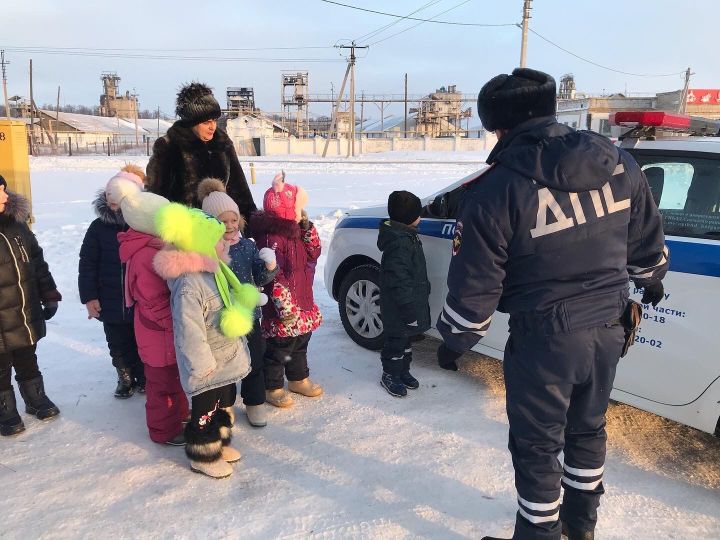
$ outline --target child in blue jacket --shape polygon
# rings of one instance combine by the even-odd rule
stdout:
[[[78,283],[81,302],[87,307],[88,319],[95,318],[102,322],[113,366],[117,369],[118,381],[114,396],[122,400],[131,397],[136,390],[144,394],[145,386],[144,368],[139,356],[135,339],[132,308],[127,308],[124,299],[124,268],[120,260],[118,234],[128,229],[117,201],[108,200],[111,186],[119,179],[131,180],[142,187],[145,175],[140,168],[128,164],[110,180],[104,190],[99,191],[93,204],[97,218],[90,225],[84,237],[80,252]]]
[[[201,202],[203,211],[219,219],[226,227],[224,238],[230,245],[229,253],[231,260],[229,265],[241,283],[247,283],[261,287],[272,281],[279,269],[277,265],[274,251],[268,248],[258,249],[254,241],[243,237],[242,232],[245,225],[245,219],[240,213],[237,203],[226,193],[223,184],[220,180],[209,178],[202,181],[198,189],[198,198]],[[246,415],[251,426],[261,427],[267,424],[265,407],[264,358],[266,346],[265,340],[261,334],[260,325],[261,309],[255,308],[253,330],[247,337],[251,360],[251,372],[241,381],[241,395],[246,408]]]

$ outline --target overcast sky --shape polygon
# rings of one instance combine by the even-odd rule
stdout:
[[[455,84],[461,92],[474,93],[493,75],[510,72],[519,62],[521,31],[515,26],[483,27],[425,23],[379,43],[382,39],[418,23],[405,20],[372,37],[363,36],[397,20],[391,17],[358,11],[316,0],[214,1],[129,0],[109,2],[66,0],[6,1],[0,13],[0,46],[7,50],[9,95],[28,95],[28,60],[33,57],[35,102],[54,103],[59,84],[62,104],[97,105],[101,93],[100,72],[115,71],[122,78],[119,89],[138,92],[142,109],[160,107],[164,114],[174,114],[174,96],[180,84],[195,79],[211,85],[223,107],[226,86],[254,86],[257,105],[267,111],[280,111],[280,71],[285,70],[309,71],[310,93],[338,92],[345,69],[344,59],[332,45],[354,39],[372,47],[358,56],[356,93],[402,93],[404,73],[408,73],[409,94],[426,94],[444,85]],[[691,88],[720,88],[720,66],[717,49],[717,0],[606,0],[600,1],[534,0],[530,28],[564,48],[595,63],[621,71],[642,74],[678,73],[690,66],[694,73]],[[563,73],[574,73],[578,91],[643,93],[681,89],[684,77],[638,77],[608,71],[568,54],[531,33],[528,40],[528,66],[549,72],[559,80]],[[437,20],[492,24],[520,22],[523,0],[337,0],[345,4],[404,15],[430,3],[413,17],[430,18],[446,10]],[[67,54],[70,47],[93,49],[124,49],[100,52],[119,55],[202,56],[204,60],[106,57]],[[15,47],[47,47],[63,54],[15,51]],[[214,61],[207,57],[260,58],[264,61]],[[282,50],[222,50],[218,49],[290,47]],[[310,112],[326,113],[324,106],[313,105]],[[366,116],[380,116],[373,106]]]

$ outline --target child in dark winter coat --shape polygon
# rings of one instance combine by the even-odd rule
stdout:
[[[252,329],[253,311],[261,295],[253,285],[241,284],[224,261],[229,261],[226,243],[223,239],[226,227],[215,218],[197,209],[191,209],[175,203],[161,208],[155,217],[162,240],[174,244],[177,250],[164,249],[155,257],[154,266],[157,272],[167,279],[170,288],[175,348],[183,388],[191,397],[191,417],[185,429],[186,451],[192,470],[216,478],[228,477],[234,471],[230,463],[240,459],[240,453],[230,446],[234,404],[236,397],[236,383],[250,372],[250,359],[245,337]]]
[[[117,369],[118,379],[115,398],[125,399],[131,397],[135,391],[144,392],[145,380],[142,363],[138,354],[134,331],[132,310],[126,307],[123,288],[124,270],[119,257],[119,246],[117,235],[128,229],[118,202],[109,200],[108,194],[116,182],[123,180],[134,182],[142,188],[145,175],[139,167],[128,165],[108,181],[104,190],[99,191],[93,204],[97,218],[90,225],[85,235],[80,252],[78,283],[81,302],[87,307],[88,319],[95,318],[102,322],[113,366]]]
[[[261,287],[271,282],[279,270],[276,260],[275,252],[269,248],[258,249],[254,241],[242,237],[242,232],[245,226],[245,219],[240,213],[238,206],[226,193],[222,180],[208,178],[201,182],[198,189],[198,198],[201,202],[203,211],[215,217],[225,225],[224,240],[229,243],[230,267],[241,283],[250,283],[257,287]],[[254,313],[253,329],[247,337],[251,361],[251,372],[241,381],[241,395],[246,408],[246,413],[249,423],[257,428],[267,425],[265,406],[264,356],[266,351],[266,343],[260,328],[261,309],[257,307]]]
[[[393,396],[402,397],[407,395],[407,389],[417,389],[420,383],[409,372],[412,359],[411,337],[422,333],[430,328],[430,311],[428,299],[430,292],[430,284],[427,277],[426,262],[417,229],[422,209],[420,198],[406,191],[396,191],[390,194],[388,201],[389,220],[381,221],[377,244],[382,253],[380,277],[380,302],[385,341],[381,354],[383,372],[380,384]]]
[[[320,241],[316,230],[302,210],[307,202],[307,194],[302,188],[285,183],[284,172],[273,178],[273,185],[264,195],[264,211],[255,213],[251,218],[251,229],[259,249],[270,247],[275,251],[280,270],[272,282],[264,288],[270,300],[263,308],[262,331],[267,340],[267,349],[265,361],[266,402],[278,407],[290,407],[294,401],[284,389],[284,378],[288,378],[288,390],[309,397],[321,396],[323,388],[310,380],[307,359],[307,349],[313,331],[320,326],[322,319],[318,306],[314,302],[312,289],[316,263],[321,251]]]
[[[130,228],[118,235],[120,246],[120,260],[126,265],[125,290],[126,305],[133,306],[135,335],[139,354],[144,366],[146,381],[146,419],[150,438],[155,442],[178,446],[185,443],[182,423],[189,415],[189,404],[181,383],[176,359],[169,290],[166,281],[156,273],[153,266],[154,260],[165,244],[157,235],[154,217],[158,209],[169,204],[168,199],[142,190],[130,181],[120,181],[115,184],[111,197],[120,202],[124,217]]]
[[[7,181],[0,175],[0,436],[13,435],[24,431],[25,427],[17,409],[15,396],[11,381],[11,374],[14,367],[19,390],[26,406],[26,412],[42,420],[59,415],[59,410],[45,394],[43,378],[38,366],[36,352],[36,344],[46,333],[46,321],[52,318],[56,312],[61,298],[37,240],[26,223],[30,213],[29,201],[20,195],[7,191]]]

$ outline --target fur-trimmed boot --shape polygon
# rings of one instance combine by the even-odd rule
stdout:
[[[29,380],[18,382],[19,389],[22,397],[26,405],[26,413],[36,416],[38,419],[43,420],[57,416],[60,412],[59,408],[45,395],[44,384],[42,375],[38,376]]]
[[[119,399],[126,399],[131,397],[135,391],[134,381],[131,369],[129,368],[116,368],[118,376],[117,385],[114,394],[115,397]]]
[[[279,388],[281,389],[266,390],[266,402],[276,407],[283,408],[287,408],[292,406],[294,402],[291,396],[286,392],[284,388]]]
[[[222,408],[229,416],[230,418],[230,425],[231,429],[234,426],[235,418],[234,406],[231,406]]]
[[[17,410],[15,394],[13,388],[0,392],[0,435],[5,436],[15,435],[25,430],[24,424]]]
[[[288,390],[308,397],[317,397],[323,394],[323,388],[318,384],[313,382],[308,378],[298,381],[288,381]]]
[[[185,452],[190,461],[190,467],[193,472],[201,473],[214,478],[224,478],[230,476],[233,471],[232,466],[221,458],[223,446],[220,433],[220,427],[214,419],[203,417],[204,424],[194,421],[189,422],[186,426],[184,431],[186,443]]]
[[[252,427],[263,427],[267,425],[267,413],[264,404],[258,405],[246,405],[246,413],[248,421]]]
[[[232,431],[233,419],[228,412],[228,409],[232,410],[232,407],[218,409],[213,416],[213,421],[218,424],[222,444],[221,459],[229,463],[232,463],[240,460],[241,456],[240,452],[230,446],[232,438]]]

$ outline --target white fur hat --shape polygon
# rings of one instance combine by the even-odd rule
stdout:
[[[155,220],[155,216],[158,210],[171,202],[164,197],[150,192],[138,192],[122,199],[120,205],[124,220],[131,227],[137,231],[156,236],[158,236]]]

